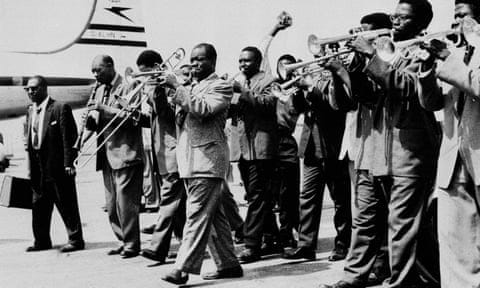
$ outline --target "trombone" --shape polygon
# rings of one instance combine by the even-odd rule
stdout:
[[[141,106],[148,98],[147,96],[139,96],[142,98],[136,104],[130,103],[126,103],[126,105],[121,105],[122,109],[105,125],[101,131],[97,133],[96,138],[97,139],[104,135],[109,128],[121,117],[124,117],[108,135],[106,135],[102,142],[98,144],[96,149],[82,162],[79,161],[82,156],[86,155],[86,151],[90,150],[95,141],[91,141],[89,145],[80,151],[75,159],[74,158],[73,164],[76,169],[83,168],[98,152],[123,125],[126,121],[138,114],[138,110]],[[183,48],[178,48],[165,62],[159,65],[158,69],[149,74],[144,74],[136,77],[143,77],[136,87],[125,96],[126,99],[135,99],[134,97],[140,92],[150,79],[164,75],[170,69],[175,69],[185,57],[185,52]],[[128,70],[129,75],[133,72],[132,68],[127,67],[126,74]],[[172,59],[176,59],[177,63],[171,63]],[[122,104],[119,99],[116,100],[121,104]],[[118,98],[118,95],[114,96]]]

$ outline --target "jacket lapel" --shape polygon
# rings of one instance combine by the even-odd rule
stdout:
[[[50,98],[45,109],[46,109],[44,114],[42,132],[41,137],[41,141],[40,143],[44,144],[44,141],[47,129],[50,124],[50,120],[53,108],[53,99]]]
[[[32,143],[31,137],[32,137],[31,133],[32,125],[32,121],[33,113],[32,115],[33,107],[31,104],[28,108],[27,117],[27,128],[26,135],[27,147],[30,147]]]

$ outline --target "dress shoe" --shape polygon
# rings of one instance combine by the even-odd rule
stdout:
[[[78,251],[78,250],[82,250],[84,249],[84,245],[83,243],[79,244],[73,244],[69,243],[60,248],[60,252],[64,253]]]
[[[234,234],[234,243],[237,244],[243,244],[244,242],[243,225],[237,229]]]
[[[384,281],[386,279],[390,276],[386,275],[383,275],[386,273],[379,273],[371,272],[369,275],[366,286],[373,286],[382,284]]]
[[[165,258],[163,257],[158,256],[156,252],[155,254],[155,251],[148,249],[142,249],[140,253],[141,256],[148,259],[162,263],[165,263]]]
[[[50,245],[42,246],[32,245],[34,246],[27,247],[26,252],[33,252],[47,250],[52,248],[52,246]]]
[[[330,262],[342,260],[346,258],[347,252],[349,250],[345,249],[342,249],[338,248],[333,250],[328,258],[328,261],[332,261]]]
[[[174,269],[169,273],[161,277],[162,280],[178,285],[182,285],[186,283],[188,280],[188,274],[181,271],[177,269]]]
[[[260,253],[254,250],[249,248],[245,248],[240,254],[238,257],[238,260],[243,264],[255,262],[261,259]]]
[[[130,258],[131,258],[135,257],[139,255],[139,252],[138,251],[128,250],[123,249],[120,254],[121,257],[125,259]]]
[[[123,246],[120,247],[115,249],[113,249],[107,252],[107,255],[117,255],[121,254],[121,253],[123,250]]]
[[[239,266],[235,266],[233,267],[232,267],[204,274],[202,277],[205,280],[212,280],[230,278],[238,278],[243,277],[243,269]]]
[[[141,229],[141,233],[148,234],[153,234],[155,229],[155,225],[150,225],[152,226],[145,227]]]
[[[283,247],[276,243],[263,243],[261,248],[260,253],[261,256],[277,254],[281,254],[284,252]]]
[[[282,258],[287,259],[305,259],[311,261],[317,260],[316,259],[316,254],[314,250],[313,249],[304,247],[300,247],[293,251],[287,252],[285,252],[282,256]]]
[[[320,285],[319,288],[365,288],[365,286],[364,285],[356,284],[349,283],[341,280],[331,285],[323,284]]]

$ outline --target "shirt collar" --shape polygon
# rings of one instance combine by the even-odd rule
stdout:
[[[35,103],[34,104],[34,109],[41,110],[45,109],[46,106],[50,98],[48,95],[40,104],[41,105],[36,106],[38,105]]]

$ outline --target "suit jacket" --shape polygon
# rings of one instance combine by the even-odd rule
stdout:
[[[118,129],[97,154],[97,170],[103,170],[105,166],[109,164],[112,169],[116,170],[143,163],[142,157],[143,153],[142,130],[142,126],[138,123],[130,118]],[[130,89],[123,84],[123,78],[117,74],[111,89],[107,96],[106,103],[107,108],[99,113],[96,121],[96,130],[98,134],[115,116],[122,107],[115,95],[121,97],[124,103],[135,103],[140,100],[140,92],[129,99],[124,98],[127,96]],[[106,131],[104,134],[99,137],[97,143],[99,144],[104,140],[106,136],[110,134],[125,117],[127,113],[123,113]],[[106,85],[102,84],[96,91],[95,99],[98,103],[102,103],[104,97]]]
[[[421,104],[422,99],[432,99],[439,95],[439,89],[434,78],[428,79],[430,89],[422,90],[419,84],[418,73],[421,62],[415,57],[410,57],[411,53],[416,53],[410,49],[401,50],[398,57],[392,61],[384,61],[377,55],[372,58],[366,66],[365,71],[369,78],[379,85],[384,92],[375,94],[378,98],[375,106],[373,138],[374,149],[376,156],[373,160],[371,172],[376,176],[391,175],[409,177],[434,177],[438,155],[441,133],[433,113],[424,109]]]
[[[77,152],[73,147],[77,138],[77,127],[70,106],[64,103],[56,101],[50,98],[46,105],[41,134],[41,145],[39,151],[35,153],[31,139],[33,106],[29,106],[27,113],[27,129],[26,133],[27,145],[27,151],[29,155],[29,163],[32,182],[34,187],[38,185],[43,181],[55,181],[61,183],[67,179],[73,179],[65,174],[65,167],[73,167],[73,160],[77,157]],[[38,159],[39,156],[39,162],[32,163],[33,159]]]
[[[232,101],[230,108],[229,115],[232,119],[231,126],[232,131],[230,141],[240,145],[231,145],[232,149],[230,156],[230,161],[238,161],[241,157],[246,160],[255,160],[272,159],[276,157],[278,146],[278,139],[277,130],[278,126],[276,116],[276,98],[270,92],[270,86],[274,80],[273,76],[260,71],[250,79],[250,90],[246,91],[239,97],[238,101]],[[241,79],[241,85],[245,86],[245,79]]]
[[[437,185],[442,188],[448,188],[454,171],[456,160],[460,156],[469,173],[473,180],[475,185],[480,185],[480,71],[478,68],[480,65],[479,57],[475,54],[468,66],[463,61],[464,50],[460,49],[451,54],[445,61],[443,65],[436,69],[436,75],[441,80],[447,82],[442,86],[443,97],[436,98],[437,101],[425,101],[425,108],[435,111],[443,108],[443,135],[438,166]],[[429,90],[428,84],[425,84],[429,78],[435,77],[435,71],[431,71],[421,78],[422,90]],[[459,106],[459,98],[465,97],[463,109]]]
[[[178,168],[176,156],[176,148],[177,142],[176,137],[175,114],[175,105],[167,102],[167,91],[162,87],[157,86],[150,94],[149,104],[152,106],[152,112],[150,116],[151,121],[152,147],[153,147],[155,168],[160,175],[164,175],[170,173],[178,172]]]
[[[229,165],[229,151],[226,136],[224,132],[228,109],[233,93],[233,89],[231,84],[221,79],[214,73],[194,86],[182,87],[177,88],[172,99],[173,103],[177,103],[177,119],[182,118],[182,121],[177,121],[178,140],[177,147],[177,158],[180,177],[185,178],[195,178],[200,177],[221,178],[225,179]],[[184,117],[180,117],[183,113]]]
[[[303,108],[298,106],[297,110],[304,113],[304,123],[299,145],[299,156],[303,158],[330,159],[338,159],[345,125],[346,112],[338,110],[337,100],[347,98],[350,92],[345,90],[343,85],[339,87],[334,83],[333,78],[328,75],[324,75],[316,79],[316,83],[312,91],[308,93],[304,100]]]

